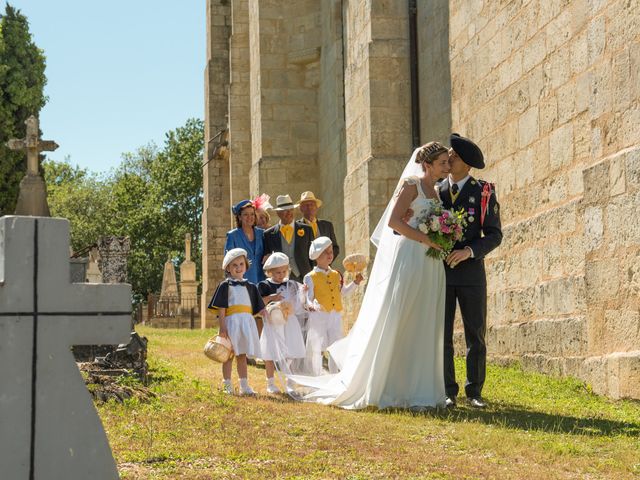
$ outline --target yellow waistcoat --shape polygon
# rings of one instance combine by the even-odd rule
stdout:
[[[342,311],[341,288],[341,277],[338,271],[332,270],[327,274],[319,272],[313,271],[309,273],[314,285],[314,294],[315,298],[325,311],[329,312],[333,310],[340,312]]]

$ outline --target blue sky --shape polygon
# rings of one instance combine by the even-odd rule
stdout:
[[[50,100],[41,112],[40,125],[44,139],[55,141],[61,146],[47,157],[60,162],[68,156],[71,163],[96,172],[104,172],[119,165],[122,153],[129,152],[152,141],[161,146],[167,131],[182,125],[190,117],[203,118],[206,21],[204,0],[113,0],[106,2],[91,0],[15,0],[8,2],[27,16],[34,41],[45,53],[47,60],[46,74],[48,81],[45,91]]]

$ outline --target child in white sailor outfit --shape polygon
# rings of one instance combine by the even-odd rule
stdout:
[[[241,395],[251,395],[255,394],[254,390],[249,386],[247,378],[247,356],[254,357],[260,357],[260,344],[256,322],[254,316],[263,313],[265,307],[256,285],[243,278],[249,266],[247,252],[239,247],[227,251],[223,261],[223,268],[229,277],[218,285],[208,308],[218,313],[220,325],[219,335],[227,337],[231,341],[235,355]],[[222,365],[224,382],[223,389],[225,393],[233,393],[231,378],[232,364],[233,358]]]
[[[281,252],[274,252],[268,258],[263,267],[268,279],[258,283],[258,290],[270,313],[265,321],[260,340],[261,353],[264,360],[267,379],[267,392],[271,394],[281,393],[274,381],[276,362],[279,371],[289,375],[291,360],[304,358],[306,350],[299,321],[296,317],[296,313],[301,313],[304,309],[304,298],[301,284],[293,280],[288,279],[289,271],[289,259],[287,255]],[[277,312],[271,308],[280,306],[284,307]],[[282,311],[286,316],[282,318]]]
[[[329,345],[344,337],[342,323],[342,297],[351,294],[364,278],[359,273],[353,282],[343,287],[342,275],[337,271],[332,269],[330,265],[334,258],[331,239],[321,236],[313,241],[309,251],[309,259],[316,261],[316,266],[303,278],[307,291],[307,307],[310,312],[307,327],[305,371],[312,375],[319,375],[323,374],[322,363],[322,352],[326,351]]]

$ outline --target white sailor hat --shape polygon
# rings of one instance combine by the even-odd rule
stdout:
[[[312,260],[316,260],[321,254],[325,250],[333,244],[330,238],[325,236],[320,236],[314,240],[311,244],[309,251],[309,258]]]
[[[284,266],[289,266],[289,257],[285,254],[281,252],[273,252],[267,259],[263,267],[263,269],[265,272],[272,269]]]
[[[224,257],[222,266],[223,270],[226,270],[227,266],[234,260],[239,257],[244,256],[248,261],[248,256],[247,251],[241,248],[233,248],[226,253]]]

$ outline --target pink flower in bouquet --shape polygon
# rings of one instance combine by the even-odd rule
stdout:
[[[426,255],[435,259],[442,260],[450,253],[454,246],[455,242],[460,240],[463,235],[463,229],[466,225],[465,217],[466,213],[462,211],[451,211],[445,210],[440,203],[431,212],[425,211],[418,217],[418,226],[419,230],[428,235],[430,239],[442,248],[442,250],[436,250],[432,248],[427,249]]]

